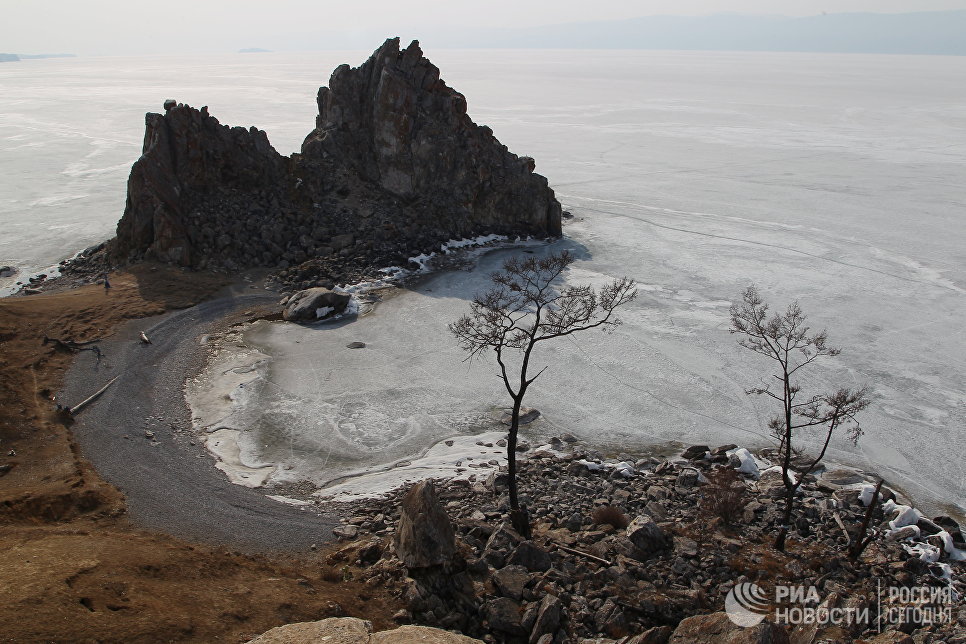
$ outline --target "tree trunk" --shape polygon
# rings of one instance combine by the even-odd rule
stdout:
[[[774,546],[779,552],[784,552],[786,539],[790,526],[794,496],[796,488],[788,488],[786,485],[786,502],[782,522],[777,535]]]
[[[511,416],[511,422],[507,440],[508,482],[508,486],[510,509],[510,518],[513,528],[527,540],[531,537],[529,518],[526,508],[521,508],[518,499],[518,493],[516,463],[515,459],[519,425],[520,409],[522,405],[522,395],[515,398]]]

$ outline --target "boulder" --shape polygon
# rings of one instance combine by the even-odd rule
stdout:
[[[492,576],[493,582],[497,589],[502,595],[518,601],[522,598],[524,589],[530,578],[529,571],[524,566],[518,565],[508,565],[495,572]]]
[[[319,621],[288,624],[274,628],[251,640],[248,644],[306,644],[323,641],[329,644],[356,644],[369,642],[373,626],[370,622],[355,618],[330,618]]]
[[[950,535],[955,542],[963,542],[964,540],[962,530],[960,526],[956,520],[946,515],[933,517],[933,522],[950,534]]]
[[[717,447],[711,450],[711,457],[718,457],[724,455],[728,452],[732,450],[737,449],[738,446],[734,444],[726,444]]]
[[[397,556],[407,568],[425,568],[450,563],[456,551],[455,532],[449,517],[437,499],[432,481],[422,481],[413,486],[403,499],[395,541]]]
[[[14,276],[17,272],[17,268],[10,266],[0,266],[0,278],[5,278]]]
[[[540,604],[536,619],[531,631],[529,640],[531,644],[536,644],[542,636],[556,634],[561,622],[563,607],[562,603],[556,596],[548,594],[544,596]]]
[[[594,625],[597,631],[608,635],[612,637],[622,637],[627,635],[629,625],[626,617],[621,609],[612,599],[608,598],[594,614]]]
[[[531,541],[524,541],[516,547],[507,560],[508,565],[520,565],[530,571],[537,572],[543,572],[548,570],[552,564],[550,554],[545,550]]]
[[[724,611],[710,614],[694,616],[681,621],[668,640],[669,644],[788,644],[789,636],[783,627],[766,621],[752,627],[744,627],[734,624]]]
[[[499,597],[486,602],[483,607],[483,611],[490,628],[511,635],[518,636],[527,634],[521,624],[521,618],[520,607],[518,603],[506,597]]]
[[[274,628],[252,640],[247,644],[315,644],[322,642],[330,644],[483,644],[479,640],[459,634],[432,628],[417,626],[402,626],[393,630],[372,633],[372,623],[350,616],[349,618],[330,618],[319,621],[290,624]]]
[[[710,451],[710,448],[706,445],[694,445],[696,446],[691,446],[684,450],[682,455],[684,459],[693,460],[704,457],[704,455]]]
[[[456,633],[427,627],[407,625],[393,630],[374,633],[369,640],[369,644],[483,644],[480,640]]]
[[[335,316],[344,312],[350,300],[350,296],[345,293],[338,293],[322,287],[305,289],[293,295],[288,301],[283,313],[283,318],[288,321],[299,322],[314,322]]]
[[[627,527],[625,533],[630,542],[644,555],[649,555],[672,547],[673,541],[671,537],[648,515],[644,514],[633,519]]]
[[[506,559],[509,554],[517,545],[523,541],[522,537],[507,524],[503,523],[490,535],[483,550],[482,559],[495,568],[503,568],[506,564]]]

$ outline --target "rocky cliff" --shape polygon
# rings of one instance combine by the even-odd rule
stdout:
[[[318,95],[319,112],[315,129],[307,136],[300,153],[287,158],[277,153],[262,130],[224,126],[203,109],[166,101],[164,114],[147,114],[143,154],[131,169],[126,207],[108,251],[113,262],[151,258],[197,268],[265,266],[288,269],[299,287],[364,274],[382,266],[404,263],[407,257],[433,248],[444,240],[490,233],[559,236],[561,208],[545,178],[534,173],[534,160],[510,153],[486,126],[479,126],[467,115],[465,98],[441,80],[439,69],[423,56],[417,41],[400,51],[398,38],[387,41],[360,67],[339,66]]]

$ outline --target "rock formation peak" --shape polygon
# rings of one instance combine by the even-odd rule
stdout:
[[[287,157],[278,154],[260,129],[224,126],[206,111],[168,100],[163,114],[147,114],[143,154],[131,170],[125,211],[109,249],[115,262],[151,258],[199,268],[267,266],[290,270],[310,286],[347,277],[349,267],[361,271],[399,263],[446,240],[490,233],[547,236],[560,235],[561,208],[545,178],[533,172],[534,160],[511,153],[494,136],[491,129],[477,124],[468,116],[465,97],[442,81],[439,69],[425,57],[416,40],[402,50],[398,38],[388,39],[361,67],[340,66],[332,73],[328,86],[319,89],[316,127],[305,139],[300,153]]]

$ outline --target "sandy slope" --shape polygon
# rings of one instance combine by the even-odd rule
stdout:
[[[340,582],[342,563],[324,555],[244,555],[222,547],[198,545],[144,530],[143,512],[127,517],[124,495],[101,478],[81,455],[73,439],[73,431],[124,432],[123,427],[93,424],[93,405],[72,429],[59,422],[48,396],[58,389],[74,355],[41,343],[44,335],[80,341],[108,336],[127,320],[162,314],[165,310],[190,306],[224,286],[223,278],[145,267],[114,277],[110,294],[95,285],[46,295],[0,299],[0,464],[13,466],[0,478],[0,613],[4,639],[18,641],[73,641],[244,640],[275,625],[339,614],[364,615],[385,627],[395,607],[387,589],[370,590],[355,582]],[[105,344],[104,365],[117,364],[123,336]],[[146,524],[162,530],[164,521]]]

